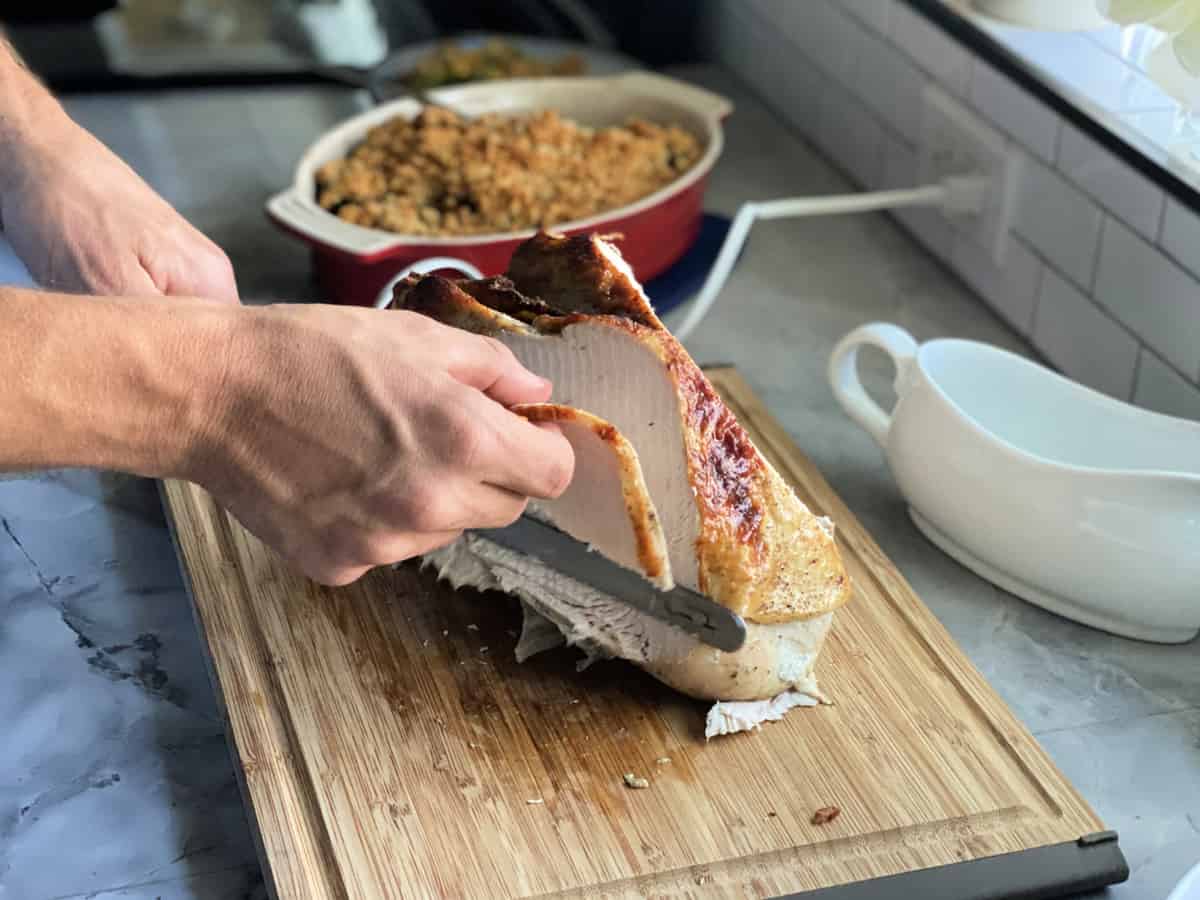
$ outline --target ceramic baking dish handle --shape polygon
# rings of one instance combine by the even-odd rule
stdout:
[[[894,384],[898,395],[902,392],[909,368],[915,360],[918,346],[913,337],[903,329],[888,323],[872,323],[860,327],[843,338],[834,349],[829,362],[828,375],[835,397],[849,417],[865,429],[881,447],[885,447],[891,418],[866,392],[858,374],[857,367],[858,350],[865,344],[880,348],[888,354],[896,368]]]
[[[470,278],[479,279],[484,277],[482,272],[476,267],[467,261],[452,257],[429,257],[407,265],[389,280],[377,296],[374,305],[378,309],[383,309],[391,302],[393,289],[395,285],[409,275],[414,273],[423,274],[445,269],[452,269],[460,272]]]
[[[687,82],[650,72],[635,71],[613,76],[613,81],[630,89],[656,95],[691,108],[713,120],[722,120],[733,112],[733,103],[721,95]]]
[[[267,204],[268,212],[282,225],[320,244],[357,255],[374,254],[396,244],[395,236],[382,235],[346,222],[318,207],[312,202],[306,200],[297,187],[294,186],[271,197]]]

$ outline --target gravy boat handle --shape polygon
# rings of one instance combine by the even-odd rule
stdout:
[[[881,447],[885,447],[891,418],[867,393],[859,377],[857,369],[858,350],[864,345],[875,346],[888,354],[896,368],[894,384],[899,396],[905,383],[908,370],[915,359],[919,345],[907,331],[893,324],[877,322],[861,326],[844,337],[836,346],[831,356],[828,368],[828,377],[836,399],[849,417],[867,431]]]

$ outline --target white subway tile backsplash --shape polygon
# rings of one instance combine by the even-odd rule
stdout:
[[[747,83],[749,87],[761,96],[770,81],[778,79],[778,72],[766,77],[767,63],[778,61],[778,54],[774,53],[770,45],[763,45],[770,33],[766,26],[749,5],[719,4],[719,15],[708,30],[711,50],[735,74]],[[778,38],[777,43],[781,46],[785,46],[782,38]]]
[[[885,152],[885,172],[891,173],[892,178],[885,177],[884,183],[887,188],[914,186],[918,166],[916,150],[914,145],[889,132],[885,136],[884,148]]]
[[[715,56],[752,87],[775,112],[808,136],[863,189],[910,187],[915,184],[923,88],[931,79],[966,101],[980,120],[1012,137],[1020,157],[1006,261],[1000,266],[931,209],[898,209],[891,214],[1068,376],[1101,391],[1165,413],[1200,418],[1200,216],[983,60],[901,0],[712,0],[703,33]],[[1113,35],[1048,35],[1008,28],[1005,41],[1016,41],[1084,104],[1109,110],[1119,134],[1137,148],[1145,125],[1166,144],[1176,141],[1174,116],[1160,91],[1141,74],[1106,67],[1124,48],[1113,43]]]
[[[864,23],[877,32],[882,34],[887,32],[889,27],[889,20],[893,10],[898,4],[893,0],[840,0],[842,6],[847,9]]]
[[[767,101],[789,124],[811,140],[815,137],[819,120],[821,97],[831,88],[829,79],[813,67],[799,61],[793,61],[785,78],[776,78],[773,84],[764,91]]]
[[[1063,122],[1058,155],[1057,168],[1109,210],[1152,242],[1156,237],[1165,199],[1163,191],[1144,176],[1068,122]]]
[[[1167,198],[1160,241],[1162,247],[1195,275],[1200,277],[1200,216],[1173,199]]]
[[[811,140],[815,140],[821,98],[827,89],[828,79],[797,54],[794,47],[784,35],[769,28],[753,10],[740,5],[731,5],[724,10],[723,20],[713,37],[717,52],[737,76],[744,80],[775,112]]]
[[[1139,367],[1134,402],[1140,406],[1169,415],[1200,421],[1200,387],[1190,383],[1150,352],[1143,348]]]
[[[1153,349],[1191,378],[1200,377],[1200,288],[1194,278],[1115,219],[1109,218],[1105,223],[1094,296]]]
[[[847,87],[852,84],[860,54],[861,42],[866,32],[856,19],[828,0],[805,0],[799,3],[792,0],[757,0],[754,7],[769,26],[791,40],[818,67]]]
[[[1138,354],[1138,342],[1086,296],[1051,269],[1047,269],[1043,277],[1032,338],[1035,345],[1065,375],[1085,385],[1122,400],[1130,400]]]
[[[819,37],[809,43],[810,53],[818,65],[823,67],[844,86],[852,85],[861,53],[861,41],[867,33],[856,20],[831,3],[820,0],[810,0],[812,15],[817,19],[813,29]],[[808,13],[810,4],[799,4]]]
[[[855,93],[882,119],[909,141],[916,142],[919,138],[922,113],[922,89],[927,79],[903,54],[878,37],[871,35],[863,35],[862,52],[854,85]]]
[[[1048,162],[1053,162],[1060,120],[1057,114],[1042,104],[988,64],[977,58],[973,61],[969,92],[971,103],[998,127],[1008,133],[1028,149]]]
[[[886,163],[886,157],[889,141],[894,139],[889,130],[880,123],[881,133],[878,154],[878,164],[871,167],[868,180],[860,182],[860,186],[865,190],[874,191],[885,189]]]
[[[1031,158],[1026,158],[1021,168],[1014,211],[1014,229],[1023,237],[1045,258],[1082,287],[1090,286],[1103,215],[1097,205],[1059,175]]]
[[[898,3],[892,13],[889,29],[891,40],[915,62],[957,96],[965,96],[969,82],[971,63],[967,51],[951,37],[930,22],[927,18],[903,3]]]
[[[881,172],[884,133],[882,127],[866,107],[846,91],[832,86],[822,95],[816,140],[828,156],[862,185],[870,185],[879,182]]]
[[[1010,240],[1004,267],[999,268],[985,249],[955,234],[949,263],[969,285],[988,302],[991,307],[1022,334],[1028,335],[1032,329],[1035,305],[1044,266],[1034,253],[1018,240]]]
[[[915,237],[934,255],[944,260],[949,258],[953,244],[953,233],[939,210],[924,208],[909,208],[892,211],[892,215],[912,232]],[[915,149],[899,139],[889,134],[884,134],[882,188],[887,189],[909,188],[915,185],[918,167]]]

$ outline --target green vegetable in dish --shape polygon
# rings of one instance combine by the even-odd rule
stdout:
[[[535,57],[525,53],[508,41],[493,37],[477,48],[466,48],[453,41],[444,42],[418,62],[404,80],[407,87],[414,90],[424,90],[449,85],[508,78],[582,75],[586,66],[578,54],[571,53],[552,60]]]

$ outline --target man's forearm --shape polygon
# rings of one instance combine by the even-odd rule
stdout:
[[[34,147],[53,143],[71,121],[58,102],[23,64],[16,52],[0,33],[0,191],[10,179],[18,177],[24,154]]]
[[[221,358],[235,310],[202,301],[181,300],[170,304],[149,300],[62,295],[0,287],[0,331],[5,352],[0,355],[0,471],[50,467],[82,467],[112,469],[150,476],[184,476],[206,421],[223,370]]]

